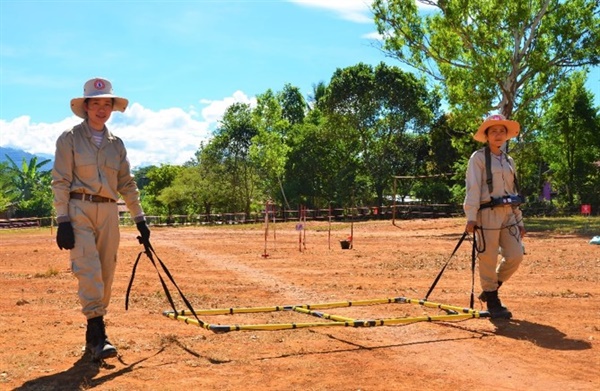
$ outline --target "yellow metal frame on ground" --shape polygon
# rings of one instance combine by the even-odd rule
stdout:
[[[489,312],[432,302],[425,300],[400,297],[389,298],[312,304],[260,307],[251,307],[208,309],[194,310],[194,314],[188,310],[176,311],[164,311],[163,315],[169,318],[198,326],[216,333],[223,333],[233,331],[282,330],[302,328],[329,327],[369,327],[399,325],[419,322],[446,321],[457,321],[475,318],[489,318]],[[414,304],[430,308],[436,308],[446,311],[446,314],[440,315],[360,320],[317,311],[321,309],[339,308],[355,306],[365,306],[381,304],[393,304],[391,303],[408,304]],[[279,311],[293,311],[329,320],[328,322],[284,323],[262,324],[239,324],[231,325],[209,324],[196,317],[206,316],[274,312]]]

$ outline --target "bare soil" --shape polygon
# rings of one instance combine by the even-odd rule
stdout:
[[[123,228],[112,303],[106,318],[108,336],[119,351],[119,357],[96,364],[83,354],[85,323],[76,294],[76,280],[71,272],[67,252],[58,250],[50,228],[0,231],[0,390],[178,390],[190,388],[212,390],[405,390],[420,389],[451,390],[600,390],[600,247],[589,244],[590,237],[532,232],[525,239],[527,254],[517,274],[501,288],[501,298],[513,313],[513,320],[473,319],[372,327],[314,327],[285,330],[214,332],[162,316],[170,307],[154,267],[145,255],[140,261],[126,312],[125,295],[135,259],[141,250],[134,228]],[[406,220],[393,225],[388,221],[349,223],[308,222],[301,232],[293,223],[271,224],[266,236],[264,224],[209,227],[153,227],[151,239],[154,249],[195,309],[311,304],[399,297],[422,299],[463,233],[464,219]],[[471,294],[471,243],[462,244],[428,300],[468,308]],[[373,319],[447,314],[440,310],[407,303],[329,309],[324,312],[354,319]],[[207,323],[225,325],[280,324],[328,321],[292,311],[203,316]],[[166,279],[178,310],[186,309],[176,290]],[[353,230],[353,249],[343,250],[339,241],[348,237]],[[475,296],[479,293],[479,280],[475,278]],[[474,309],[484,309],[476,299]]]

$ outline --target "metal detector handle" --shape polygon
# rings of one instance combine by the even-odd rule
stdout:
[[[460,239],[456,245],[452,253],[446,262],[446,263],[442,268],[435,279],[426,295],[424,300],[427,300],[429,296],[430,295],[437,284],[450,261],[463,242],[466,237],[467,237],[468,233],[465,231]]]
[[[133,280],[135,269],[142,253],[145,253],[153,265],[156,270],[164,292],[174,312],[177,313],[176,307],[169,290],[156,264],[157,260],[164,272],[175,287],[183,301],[201,326],[205,323],[199,319],[191,304],[185,296],[177,284],[166,266],[157,254],[148,240],[143,243],[144,247],[144,251],[139,253],[135,263],[127,293],[126,304],[126,308],[127,310],[127,305],[129,293]],[[155,262],[154,256],[157,258]]]

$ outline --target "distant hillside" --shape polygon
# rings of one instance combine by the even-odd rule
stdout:
[[[52,160],[42,167],[45,169],[51,169],[53,164],[53,156],[46,154],[31,154],[21,150],[10,148],[0,147],[0,163],[5,162],[10,162],[6,156],[10,157],[16,164],[20,166],[24,158],[28,164],[32,157],[38,156],[38,163],[44,160],[48,159]]]

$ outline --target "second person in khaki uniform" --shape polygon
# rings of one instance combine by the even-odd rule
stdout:
[[[487,117],[474,135],[474,139],[487,145],[473,153],[469,160],[466,176],[466,195],[463,206],[467,219],[465,231],[471,233],[477,230],[478,242],[485,247],[478,255],[480,280],[483,293],[478,297],[487,304],[487,308],[492,318],[511,318],[512,314],[499,299],[498,290],[517,270],[523,259],[523,248],[521,240],[525,233],[522,213],[519,207],[522,199],[519,193],[514,160],[501,149],[502,145],[511,138],[519,135],[520,127],[519,122],[507,120],[503,115],[498,114]],[[501,255],[500,261],[498,255],[499,248]]]

